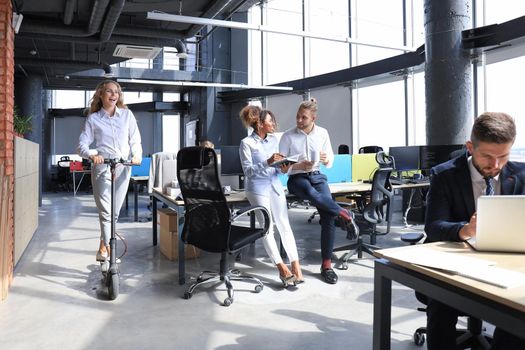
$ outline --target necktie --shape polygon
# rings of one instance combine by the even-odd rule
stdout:
[[[494,179],[491,177],[486,177],[484,178],[486,185],[485,195],[492,196],[493,196],[495,192],[494,187]]]

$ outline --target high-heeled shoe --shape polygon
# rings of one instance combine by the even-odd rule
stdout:
[[[305,282],[304,277],[300,278],[299,279],[296,275],[296,284],[301,284]]]
[[[285,277],[281,275],[279,275],[279,277],[282,282],[284,288],[286,288],[290,286],[295,286],[296,284],[296,276],[292,274],[289,276]]]

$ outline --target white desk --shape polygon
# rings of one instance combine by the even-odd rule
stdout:
[[[464,243],[446,242],[435,243],[380,250],[375,251],[375,255],[381,259],[375,260],[374,279],[374,305],[373,350],[385,350],[390,349],[392,281],[396,281],[436,300],[440,301],[468,314],[496,325],[515,335],[522,336],[525,328],[525,285],[508,289],[502,288],[457,275],[453,275],[436,270],[411,264],[399,258],[398,252],[409,254],[415,249],[422,247],[434,249],[437,251],[479,258],[496,262],[498,267],[504,268],[525,273],[525,254],[485,253],[475,252]]]
[[[83,180],[85,175],[91,173],[91,170],[87,170],[83,169],[84,170],[71,170],[73,186],[74,194],[75,197],[76,195],[76,194]],[[76,184],[76,174],[79,173],[81,174],[80,181],[79,179],[78,184]]]
[[[162,188],[153,188],[151,193],[152,201],[152,239],[153,245],[157,245],[157,201],[160,201],[177,212],[179,223],[179,284],[185,284],[185,277],[184,273],[185,269],[184,254],[184,244],[181,239],[181,235],[183,226],[184,206],[184,201],[162,193]],[[346,183],[328,184],[333,195],[338,195],[371,191],[371,183],[355,182],[357,183],[350,182]],[[243,203],[249,203],[243,190],[239,192],[232,192],[225,198],[229,204],[236,205]],[[407,184],[403,185],[394,186],[394,188],[411,188],[421,185]],[[289,198],[293,198],[293,196],[289,194]]]
[[[138,222],[138,185],[142,184],[146,184],[146,186],[149,179],[149,176],[133,176],[130,178],[130,182],[133,188],[134,200],[134,222]],[[128,209],[128,194],[126,191],[126,209]]]

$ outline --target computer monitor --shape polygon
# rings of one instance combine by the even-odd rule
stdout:
[[[239,146],[220,146],[220,167],[221,175],[226,176],[239,176],[239,188],[244,188],[244,174],[241,163],[239,153]]]
[[[462,144],[455,144],[453,145],[436,145],[420,146],[420,169],[425,170],[429,170],[433,167],[437,165],[445,162],[451,159],[451,153],[461,149],[465,146]]]
[[[420,156],[419,153],[420,151],[419,146],[397,146],[395,147],[389,147],[389,156],[393,157],[394,161],[394,168],[396,172],[419,170],[419,160]]]

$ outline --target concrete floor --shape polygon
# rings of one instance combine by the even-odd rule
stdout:
[[[190,300],[182,299],[186,287],[177,285],[177,262],[167,260],[151,242],[151,222],[132,223],[132,209],[123,214],[117,228],[127,241],[128,251],[122,261],[120,294],[114,302],[107,299],[107,290],[102,284],[99,264],[95,260],[95,251],[98,246],[99,226],[92,194],[79,193],[75,198],[71,193],[45,194],[39,216],[39,228],[15,270],[15,276],[7,299],[0,303],[0,337],[3,349],[95,349],[99,348],[142,349],[197,349],[372,349],[373,279],[373,261],[370,256],[351,264],[347,271],[337,271],[340,283],[330,286],[319,279],[319,224],[306,222],[313,209],[295,208],[288,211],[294,229],[306,282],[296,288],[282,289],[276,268],[272,267],[261,242],[257,242],[253,257],[246,256],[235,266],[262,279],[266,288],[259,294],[254,293],[252,284],[236,282],[235,301],[231,307],[220,306],[227,294],[223,286],[199,289]],[[392,349],[422,349],[413,344],[412,335],[415,329],[425,323],[425,315],[415,309],[419,305],[412,290],[394,283],[392,298]],[[200,258],[187,261],[187,277],[195,276],[202,269],[214,269],[218,264],[218,255],[203,252]],[[381,247],[402,246],[398,233],[410,231],[399,224],[401,215],[397,209],[391,234],[377,239]],[[141,196],[140,217],[148,217],[147,196]],[[346,243],[345,233],[339,229],[336,247]]]

